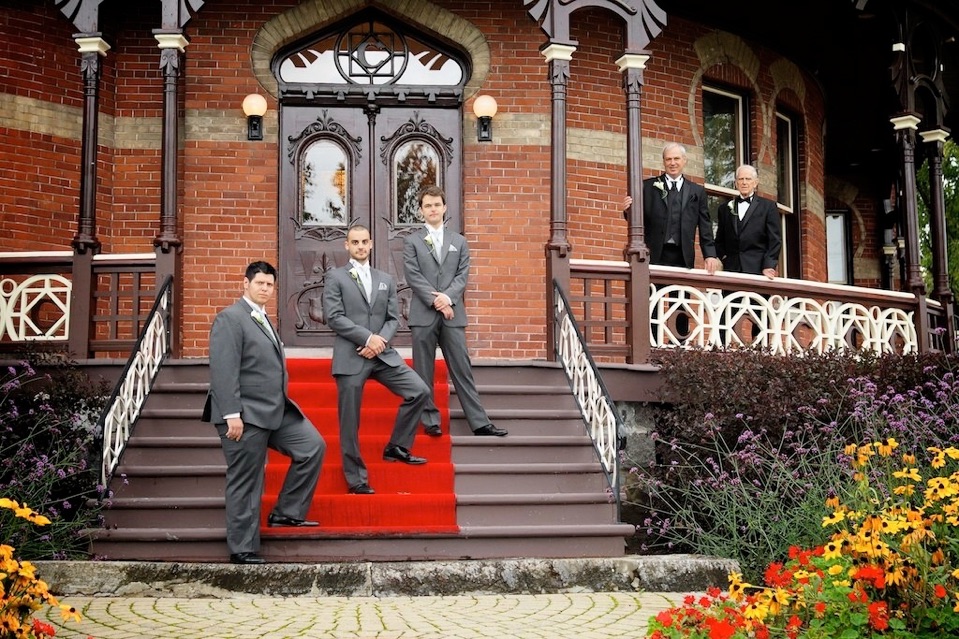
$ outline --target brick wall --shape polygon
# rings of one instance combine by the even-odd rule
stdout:
[[[474,258],[469,295],[471,348],[480,358],[544,358],[546,303],[544,245],[550,235],[550,91],[545,60],[539,50],[546,38],[519,1],[443,2],[407,8],[430,26],[440,7],[482,33],[491,54],[482,92],[495,96],[500,106],[491,143],[476,143],[470,99],[464,104],[463,220]],[[209,0],[187,26],[188,45],[183,66],[182,179],[179,191],[184,270],[184,348],[187,356],[205,356],[211,316],[238,296],[243,267],[253,258],[277,262],[278,178],[277,102],[270,96],[264,142],[247,142],[239,103],[248,92],[264,92],[251,65],[251,48],[263,23],[301,4],[295,1]],[[0,106],[18,104],[20,110],[0,109],[0,163],[0,219],[7,249],[67,249],[76,229],[79,201],[79,168],[82,85],[72,27],[53,7],[17,3],[0,13]],[[661,170],[661,148],[666,141],[679,140],[690,150],[689,175],[702,181],[701,87],[704,80],[749,91],[753,106],[750,152],[766,175],[774,164],[775,144],[768,125],[769,107],[780,104],[801,117],[803,277],[825,279],[822,129],[823,99],[812,80],[785,60],[742,39],[679,20],[673,20],[651,44],[642,102],[644,178]],[[150,252],[159,225],[162,82],[153,15],[118,15],[102,29],[112,48],[103,59],[98,186],[98,236],[109,252]],[[576,258],[621,260],[627,232],[620,208],[626,187],[624,98],[615,62],[621,55],[621,27],[607,13],[591,10],[578,13],[568,98],[568,235]],[[859,203],[866,220],[873,213]]]

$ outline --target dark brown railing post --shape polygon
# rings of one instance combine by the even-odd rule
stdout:
[[[177,184],[179,109],[179,75],[184,49],[189,43],[178,28],[153,31],[160,50],[160,65],[163,75],[163,117],[161,147],[161,213],[159,231],[154,240],[156,255],[156,285],[158,289],[168,276],[172,278],[173,286],[172,303],[170,307],[170,349],[172,357],[179,357],[182,353],[182,298],[180,291],[182,263],[182,240],[177,234],[178,203]]]
[[[627,136],[627,189],[632,198],[632,204],[627,212],[628,234],[624,257],[629,264],[630,274],[626,294],[627,302],[626,306],[627,320],[626,339],[629,350],[626,360],[630,364],[646,364],[650,357],[649,303],[649,252],[644,240],[642,166],[641,109],[640,105],[643,80],[643,71],[650,56],[646,53],[626,53],[617,62],[623,75],[623,85],[626,96]]]
[[[82,118],[81,150],[80,203],[77,231],[72,242],[74,251],[68,344],[73,357],[88,358],[93,354],[90,344],[95,298],[96,279],[93,270],[93,256],[100,252],[101,244],[96,235],[96,201],[98,129],[98,105],[100,70],[100,59],[110,47],[97,33],[80,33],[75,38],[81,57],[81,70],[84,96]],[[95,16],[87,16],[90,25],[95,24]]]
[[[553,287],[554,280],[563,291],[569,291],[570,283],[569,255],[571,250],[567,235],[566,187],[567,183],[566,154],[567,142],[566,119],[566,101],[570,59],[576,47],[551,41],[542,51],[549,65],[549,79],[552,91],[551,134],[551,167],[550,238],[545,247],[546,257],[546,349],[548,361],[557,361],[553,346],[555,342],[554,294]]]
[[[917,190],[915,172],[915,157],[916,131],[921,119],[912,113],[904,113],[890,119],[895,131],[900,148],[901,171],[903,182],[903,220],[905,227],[906,288],[916,298],[916,309],[914,320],[920,352],[928,352],[931,347],[929,336],[929,319],[926,311],[925,286],[921,275],[918,231]]]
[[[926,154],[929,164],[931,245],[933,262],[933,286],[932,297],[942,304],[943,322],[947,332],[941,342],[943,350],[950,353],[956,352],[956,345],[952,328],[954,324],[953,295],[949,285],[944,191],[942,165],[944,143],[949,137],[948,131],[940,128],[919,133],[926,144]]]

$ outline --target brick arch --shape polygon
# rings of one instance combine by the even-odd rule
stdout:
[[[690,128],[698,147],[705,147],[700,124],[697,120],[696,100],[697,94],[696,88],[701,85],[707,69],[714,66],[729,65],[736,67],[747,79],[755,95],[761,95],[758,79],[761,69],[761,62],[759,57],[743,39],[728,33],[719,31],[708,34],[696,40],[693,47],[700,62],[700,68],[694,77],[689,94],[687,111],[690,119]],[[766,103],[760,100],[756,102],[760,107],[762,121],[761,130],[768,131],[771,114]]]
[[[258,30],[251,47],[251,56],[254,74],[263,88],[275,98],[278,93],[278,86],[271,70],[271,62],[276,51],[288,44],[308,35],[324,25],[347,14],[370,6],[368,0],[346,0],[334,4],[326,0],[307,0],[301,4],[272,18]],[[394,14],[407,18],[411,24],[421,25],[441,34],[449,40],[457,44],[470,55],[473,73],[464,88],[464,98],[468,98],[479,91],[489,73],[491,57],[489,45],[481,31],[468,21],[426,0],[405,1],[401,0],[382,0],[374,3]]]

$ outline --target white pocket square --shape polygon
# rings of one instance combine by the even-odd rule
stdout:
[[[449,252],[458,252],[458,250],[455,245],[451,245],[449,249]]]
[[[388,290],[388,287],[386,283],[382,282],[380,282],[378,286],[378,290]]]

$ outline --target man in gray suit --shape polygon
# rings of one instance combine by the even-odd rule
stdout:
[[[326,272],[323,296],[323,308],[328,326],[336,333],[333,354],[332,373],[336,380],[338,395],[338,410],[343,471],[351,494],[374,494],[369,484],[367,468],[361,456],[358,434],[363,389],[367,379],[371,377],[403,399],[396,416],[391,436],[383,452],[383,459],[416,465],[426,463],[426,459],[412,455],[410,451],[420,416],[430,394],[430,389],[389,343],[399,328],[399,318],[396,285],[391,275],[368,265],[373,243],[368,228],[356,224],[348,232],[345,244],[351,258],[349,264]]]
[[[410,311],[409,324],[413,339],[413,360],[415,370],[433,390],[436,346],[441,348],[457,394],[472,432],[480,436],[506,436],[507,431],[493,425],[481,403],[472,374],[472,367],[466,343],[467,316],[463,300],[469,274],[470,254],[465,238],[460,234],[444,228],[443,223],[447,208],[444,191],[435,185],[423,189],[419,195],[420,211],[425,223],[425,229],[407,236],[404,242],[404,275],[413,293]],[[436,437],[441,436],[440,415],[432,395],[422,417],[426,434]]]
[[[274,449],[291,458],[291,463],[275,506],[268,518],[269,526],[319,526],[318,522],[305,519],[313,498],[327,445],[321,435],[287,394],[287,373],[282,345],[265,312],[265,306],[275,292],[276,270],[270,263],[259,261],[248,265],[243,282],[244,297],[217,314],[210,331],[210,387],[203,413],[203,421],[214,423],[220,436],[227,465],[225,494],[228,544],[231,563],[258,564],[265,562],[257,553],[260,545],[260,510],[268,448]]]

